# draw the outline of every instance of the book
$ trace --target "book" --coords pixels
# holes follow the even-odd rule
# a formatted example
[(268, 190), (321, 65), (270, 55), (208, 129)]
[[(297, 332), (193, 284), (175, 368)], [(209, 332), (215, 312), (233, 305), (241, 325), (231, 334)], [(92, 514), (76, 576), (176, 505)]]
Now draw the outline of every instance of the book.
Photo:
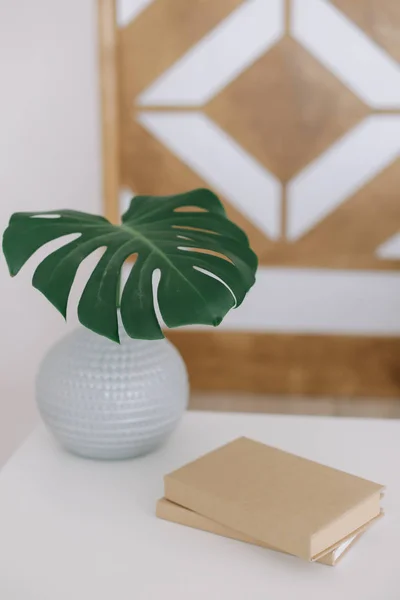
[[(190, 510), (171, 502), (165, 498), (158, 499), (156, 507), (156, 516), (161, 519), (215, 534), (220, 536), (229, 538), (259, 546), (270, 550), (279, 551), (278, 549), (243, 534), (209, 519)], [(369, 523), (360, 528), (357, 532), (352, 534), (329, 552), (316, 561), (324, 565), (335, 566), (362, 535), (365, 531), (378, 517), (377, 517)]]
[(310, 560), (318, 560), (371, 520), (380, 515), (380, 500), (384, 486), (346, 473), (243, 437), (221, 447), (165, 476), (164, 480), (165, 498), (211, 520), (282, 551)]

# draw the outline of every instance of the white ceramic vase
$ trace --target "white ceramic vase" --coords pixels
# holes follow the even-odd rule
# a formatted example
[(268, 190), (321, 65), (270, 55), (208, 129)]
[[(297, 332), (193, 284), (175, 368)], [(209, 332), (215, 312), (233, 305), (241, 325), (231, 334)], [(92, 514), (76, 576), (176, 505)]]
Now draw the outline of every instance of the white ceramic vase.
[(125, 459), (149, 452), (161, 444), (174, 429), (187, 406), (189, 390), (188, 379), (185, 365), (179, 353), (168, 340), (147, 341), (131, 339), (121, 328), (121, 344), (115, 343), (82, 327), (65, 337), (52, 348), (42, 362), (37, 378), (36, 389), (37, 404), (44, 422), (61, 444), (70, 451), (81, 456), (98, 459)]

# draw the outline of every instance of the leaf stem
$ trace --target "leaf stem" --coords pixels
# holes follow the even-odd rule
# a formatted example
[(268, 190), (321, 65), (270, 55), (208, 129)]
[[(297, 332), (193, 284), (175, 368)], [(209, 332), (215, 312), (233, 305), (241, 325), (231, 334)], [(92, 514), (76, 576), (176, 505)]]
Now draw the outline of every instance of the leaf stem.
[(116, 292), (116, 305), (117, 309), (120, 309), (121, 303), (121, 293), (122, 273), (122, 269), (119, 275), (117, 287)]

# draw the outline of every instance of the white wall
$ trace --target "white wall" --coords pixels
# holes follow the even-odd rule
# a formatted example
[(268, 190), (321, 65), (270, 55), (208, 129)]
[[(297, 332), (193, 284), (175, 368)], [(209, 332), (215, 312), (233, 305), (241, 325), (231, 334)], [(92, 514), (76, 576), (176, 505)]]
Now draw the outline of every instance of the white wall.
[[(0, 0), (0, 231), (4, 230), (13, 211), (69, 207), (94, 212), (101, 210), (100, 134), (95, 0)], [(39, 293), (31, 288), (32, 264), (13, 280), (9, 277), (3, 255), (0, 265), (0, 465), (32, 428), (37, 418), (34, 403), (34, 378), (40, 360), (46, 350), (66, 329), (63, 319)]]

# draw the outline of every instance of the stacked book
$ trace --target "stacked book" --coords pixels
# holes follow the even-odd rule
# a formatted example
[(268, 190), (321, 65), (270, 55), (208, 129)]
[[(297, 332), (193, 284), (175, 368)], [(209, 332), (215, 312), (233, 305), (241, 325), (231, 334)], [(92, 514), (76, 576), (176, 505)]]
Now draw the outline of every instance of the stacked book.
[(294, 555), (309, 561), (315, 561), (333, 566), (355, 542), (368, 527), (382, 515), (380, 502), (383, 491), (383, 486), (246, 438), (240, 438), (219, 448), (165, 476), (164, 481), (164, 497), (158, 501), (156, 513), (158, 517), (205, 531)]

